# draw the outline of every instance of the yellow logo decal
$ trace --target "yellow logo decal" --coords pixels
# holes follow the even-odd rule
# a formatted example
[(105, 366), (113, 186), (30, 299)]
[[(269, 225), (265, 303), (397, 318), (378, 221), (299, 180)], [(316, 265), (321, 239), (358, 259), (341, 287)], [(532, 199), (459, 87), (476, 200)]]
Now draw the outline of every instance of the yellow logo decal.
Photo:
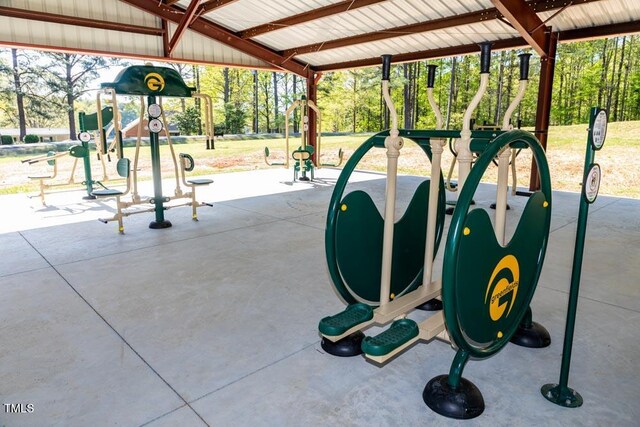
[[(485, 296), (485, 304), (489, 303), (489, 313), (492, 320), (497, 321), (502, 318), (506, 310), (506, 316), (508, 316), (515, 302), (519, 283), (519, 265), (517, 259), (512, 255), (507, 255), (501, 259), (494, 269), (488, 285)], [(504, 300), (506, 296), (509, 300)]]
[(161, 91), (164, 89), (165, 83), (164, 79), (160, 74), (151, 72), (145, 76), (144, 81), (149, 89), (153, 91)]

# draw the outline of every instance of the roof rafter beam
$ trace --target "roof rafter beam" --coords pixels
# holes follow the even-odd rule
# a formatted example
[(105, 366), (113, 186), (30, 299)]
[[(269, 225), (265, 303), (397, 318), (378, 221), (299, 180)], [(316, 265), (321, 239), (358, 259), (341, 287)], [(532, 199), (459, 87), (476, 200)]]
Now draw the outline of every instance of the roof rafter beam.
[[(473, 44), (456, 46), (426, 50), (401, 54), (393, 55), (393, 63), (398, 63), (416, 61), (421, 60), (448, 57), (459, 55), (463, 55), (480, 52), (478, 44)], [(381, 61), (379, 57), (315, 66), (314, 69), (319, 72), (330, 71), (379, 65)], [(492, 50), (499, 50), (527, 46), (527, 43), (522, 37), (493, 41)]]
[(184, 34), (186, 30), (190, 25), (196, 15), (197, 9), (200, 3), (200, 0), (192, 0), (188, 7), (178, 26), (169, 42), (167, 55), (170, 56)]
[(387, 0), (346, 0), (341, 2), (311, 10), (292, 16), (247, 29), (238, 33), (244, 39), (250, 38), (273, 31), (291, 26), (296, 25), (329, 16), (382, 2)]
[(491, 0), (494, 5), (500, 12), (504, 16), (535, 51), (541, 56), (547, 57), (549, 49), (549, 36), (550, 30), (524, 0)]
[[(270, 66), (294, 73), (304, 77), (306, 76), (310, 67), (295, 60), (283, 56), (277, 52), (265, 46), (250, 40), (245, 40), (229, 30), (221, 26), (201, 17), (196, 17), (191, 24), (191, 29), (207, 37), (220, 42), (237, 50), (265, 62)], [(136, 7), (146, 12), (163, 19), (177, 23), (181, 21), (184, 14), (184, 10), (163, 4), (158, 4), (156, 0), (119, 0)]]
[(156, 36), (163, 36), (164, 30), (160, 28), (151, 27), (147, 27), (129, 24), (110, 22), (92, 19), (76, 17), (67, 15), (62, 15), (23, 9), (4, 7), (0, 7), (0, 15), (5, 16), (36, 21), (53, 23), (108, 30)]
[(228, 4), (236, 2), (238, 0), (208, 0), (210, 1), (205, 1), (200, 7), (198, 13), (199, 14), (203, 14), (224, 6)]
[[(623, 35), (627, 34), (640, 33), (640, 21), (633, 21), (626, 23), (619, 23), (574, 30), (568, 30), (557, 32), (558, 36), (560, 42), (573, 42), (588, 39)], [(393, 57), (393, 62), (397, 63), (464, 55), (479, 52), (478, 46), (474, 44), (434, 49), (395, 55)], [(323, 72), (362, 67), (380, 65), (380, 57), (375, 57), (345, 62), (319, 65), (313, 68), (318, 72)], [(527, 47), (527, 41), (521, 37), (493, 41), (492, 50), (512, 49), (516, 48)]]
[[(282, 52), (283, 56), (290, 57), (307, 53), (311, 53), (375, 41), (398, 37), (417, 33), (437, 30), (445, 28), (482, 22), (501, 18), (503, 14), (496, 8), (491, 8), (472, 12), (403, 26), (399, 27), (381, 30), (333, 40), (287, 49)], [(566, 6), (567, 0), (532, 0), (526, 3), (537, 12), (542, 12), (561, 8)], [(602, 0), (574, 0), (572, 5), (583, 4)]]
[(597, 38), (601, 38), (611, 36), (617, 36), (640, 33), (640, 21), (632, 21), (624, 23), (619, 23), (581, 29), (559, 31), (559, 41), (578, 41)]

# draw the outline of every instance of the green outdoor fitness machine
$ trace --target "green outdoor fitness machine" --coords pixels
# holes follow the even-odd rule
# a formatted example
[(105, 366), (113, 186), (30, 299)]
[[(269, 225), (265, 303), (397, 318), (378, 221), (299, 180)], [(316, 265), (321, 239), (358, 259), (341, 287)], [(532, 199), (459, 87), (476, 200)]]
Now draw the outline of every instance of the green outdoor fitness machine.
[[(323, 350), (338, 356), (352, 356), (363, 353), (372, 361), (384, 363), (417, 342), (438, 339), (451, 343), (457, 351), (449, 373), (432, 379), (424, 388), (423, 399), (430, 408), (444, 416), (460, 419), (477, 417), (484, 409), (484, 401), (477, 387), (461, 376), (468, 358), (484, 359), (496, 353), (515, 336), (520, 337), (519, 343), (535, 347), (549, 344), (545, 329), (531, 321), (530, 303), (540, 275), (548, 240), (551, 215), (551, 184), (545, 154), (537, 139), (530, 133), (519, 130), (472, 130), (467, 122), (461, 131), (437, 130), (402, 130), (397, 128), (397, 114), (389, 93), (391, 55), (383, 55), (382, 93), (391, 114), (392, 128), (370, 138), (359, 147), (347, 162), (338, 180), (329, 205), (325, 235), (325, 247), (329, 273), (336, 290), (349, 305), (342, 312), (322, 319), (319, 324)], [(540, 171), (541, 189), (530, 196), (510, 240), (505, 236), (508, 169), (511, 149), (530, 149)], [(419, 184), (403, 216), (395, 222), (397, 163), (405, 138), (415, 141), (431, 160), (431, 178)], [(445, 202), (440, 162), (445, 140), (458, 137), (460, 172), (458, 197), (446, 241), (442, 280), (433, 280), (433, 263), (443, 233)], [(380, 215), (370, 195), (362, 191), (344, 192), (350, 177), (365, 154), (373, 148), (387, 148), (387, 171), (384, 216)], [(498, 158), (498, 179), (495, 223), (484, 209), (471, 209), (472, 199), (486, 169)], [(488, 83), (490, 44), (481, 44), (481, 86), (464, 117), (470, 116)], [(419, 323), (406, 317), (415, 308), (437, 308), (433, 298), (440, 299), (444, 308)], [(372, 325), (386, 325), (390, 327), (376, 336), (366, 337), (362, 330)], [(434, 71), (428, 73), (427, 93), (433, 90)], [(479, 153), (474, 165), (470, 168), (469, 153)]]
[[(45, 205), (45, 190), (54, 186), (75, 184), (75, 173), (78, 162), (82, 158), (85, 178), (82, 184), (86, 189), (87, 195), (82, 199), (91, 200), (97, 198), (92, 194), (95, 185), (106, 188), (103, 183), (109, 180), (106, 170), (105, 155), (108, 151), (107, 136), (110, 128), (104, 129), (100, 126), (104, 124), (108, 125), (113, 119), (113, 107), (106, 107), (102, 109), (99, 119), (97, 113), (87, 115), (83, 111), (78, 115), (80, 131), (78, 138), (82, 144), (72, 146), (66, 151), (57, 153), (52, 151), (43, 156), (39, 156), (23, 160), (22, 163), (34, 164), (45, 161), (53, 168), (53, 172), (49, 174), (29, 176), (30, 180), (39, 180), (40, 188), (39, 196), (43, 205)], [(96, 145), (96, 153), (102, 167), (102, 179), (99, 181), (92, 178), (89, 142), (92, 138), (91, 131), (96, 131), (100, 129), (99, 137), (100, 141)], [(57, 177), (58, 166), (57, 160), (68, 155), (75, 159), (68, 180), (57, 184), (50, 182)]]
[[(180, 205), (168, 206), (165, 204), (178, 198), (187, 198), (191, 201), (184, 203), (192, 206), (192, 219), (197, 220), (196, 208), (203, 205), (212, 206), (205, 203), (198, 203), (195, 198), (195, 187), (210, 185), (213, 181), (209, 179), (185, 179), (185, 171), (192, 171), (195, 163), (190, 155), (182, 153), (177, 158), (167, 129), (168, 125), (161, 103), (161, 97), (202, 98), (205, 102), (205, 129), (207, 141), (207, 148), (213, 148), (213, 122), (211, 98), (207, 95), (195, 93), (195, 88), (187, 86), (178, 72), (171, 68), (146, 65), (127, 67), (118, 74), (115, 81), (101, 84), (101, 88), (112, 97), (113, 111), (118, 115), (116, 95), (139, 96), (141, 106), (135, 155), (132, 168), (127, 161), (118, 163), (118, 173), (127, 180), (127, 191), (106, 189), (93, 191), (93, 195), (100, 197), (117, 197), (117, 214), (112, 218), (100, 220), (105, 222), (118, 220), (120, 234), (124, 231), (122, 218), (132, 214), (153, 211), (156, 219), (148, 225), (153, 229), (161, 229), (171, 227), (172, 223), (164, 218), (164, 210)], [(145, 111), (147, 118), (153, 179), (154, 197), (144, 198), (139, 197), (137, 183), (138, 159), (144, 122)], [(176, 186), (172, 197), (163, 196), (162, 184), (159, 134), (164, 130), (171, 154), (175, 171)], [(153, 204), (153, 208), (135, 211), (123, 211), (127, 208), (145, 203)], [(132, 190), (132, 201), (122, 203), (119, 198)], [(122, 144), (116, 146), (119, 160), (123, 160)], [(116, 134), (119, 135), (119, 119), (115, 117)], [(187, 192), (182, 192), (181, 183), (191, 189)], [(98, 108), (100, 108), (100, 94), (98, 94)]]
[[(289, 166), (289, 140), (290, 136), (289, 125), (289, 117), (296, 109), (301, 108), (301, 124), (300, 129), (301, 145), (291, 153), (291, 157), (294, 161), (294, 181), (309, 181), (314, 179), (314, 170), (323, 167), (339, 167), (343, 160), (343, 152), (341, 148), (338, 153), (338, 159), (336, 163), (321, 163), (321, 152), (322, 116), (321, 111), (314, 102), (303, 96), (299, 100), (295, 100), (289, 107), (285, 113), (285, 156), (284, 160), (275, 162), (270, 159), (271, 153), (268, 147), (264, 147), (264, 161), (269, 166), (281, 166), (288, 170)], [(316, 115), (316, 129), (309, 129), (309, 110), (313, 110)], [(310, 134), (317, 134), (317, 142), (315, 148), (307, 143)], [(314, 163), (313, 159), (314, 152), (316, 155), (316, 162)], [(306, 175), (309, 173), (310, 177)]]

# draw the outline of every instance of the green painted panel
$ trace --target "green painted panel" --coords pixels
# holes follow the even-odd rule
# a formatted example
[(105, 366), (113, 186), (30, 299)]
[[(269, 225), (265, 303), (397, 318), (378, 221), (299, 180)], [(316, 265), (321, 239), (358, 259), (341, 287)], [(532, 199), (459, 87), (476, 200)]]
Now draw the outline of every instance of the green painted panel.
[[(551, 181), (544, 151), (535, 137), (529, 132), (514, 130), (497, 137), (476, 161), (459, 196), (448, 233), (443, 265), (443, 286), (442, 293), (445, 319), (450, 336), (459, 348), (477, 358), (485, 358), (500, 350), (509, 340), (517, 328), (532, 298), (542, 267), (548, 239), (551, 215)], [(470, 204), (481, 178), (502, 148), (521, 144), (531, 148), (540, 174), (541, 190), (529, 198), (512, 239), (503, 249), (496, 240), (494, 230), (487, 213), (480, 209), (469, 210)]]
[(195, 92), (195, 88), (187, 86), (178, 72), (172, 68), (143, 65), (145, 66), (131, 66), (124, 69), (118, 74), (114, 82), (101, 83), (101, 88), (112, 88), (117, 94), (130, 95), (152, 96), (175, 97), (191, 97), (193, 92)]
[(82, 146), (78, 145), (74, 146), (72, 146), (69, 151), (71, 156), (78, 158), (83, 158), (87, 156), (89, 151), (88, 150), (88, 149)]
[[(349, 289), (349, 285), (344, 279), (338, 265), (336, 253), (338, 249), (337, 221), (344, 193), (350, 177), (360, 161), (372, 148), (384, 148), (384, 135), (388, 135), (388, 131), (383, 131), (369, 138), (353, 153), (347, 161), (335, 185), (329, 205), (325, 233), (325, 248), (328, 271), (337, 292), (349, 303), (358, 301)], [(438, 246), (442, 236), (445, 213), (445, 197), (444, 182), (441, 175), (439, 187), (436, 239), (436, 250)], [(413, 139), (420, 147), (426, 155), (430, 158), (429, 138), (425, 139)], [(370, 304), (379, 305), (379, 296)]]
[(120, 176), (126, 178), (129, 176), (130, 172), (130, 160), (127, 158), (122, 158), (118, 160), (117, 165), (117, 171)]
[[(81, 131), (89, 131), (98, 130), (98, 121), (97, 112), (92, 114), (84, 114), (82, 120), (82, 127)], [(102, 121), (104, 128), (112, 121), (113, 117), (113, 108), (109, 106), (103, 108), (101, 112), (102, 116)]]
[(456, 289), (457, 320), (462, 333), (469, 344), (480, 349), (495, 347), (496, 350), (506, 344), (515, 331), (530, 302), (536, 287), (539, 252), (545, 238), (545, 225), (550, 209), (544, 206), (545, 196), (538, 191), (529, 199), (512, 240), (504, 249), (497, 242), (494, 229), (488, 214), (484, 209), (475, 209), (469, 213), (464, 224), (464, 230), (469, 230), (467, 235), (463, 230), (457, 254), (457, 273), (452, 284)]
[[(346, 196), (341, 202), (336, 221), (336, 258), (340, 273), (350, 293), (358, 299), (375, 305), (379, 305), (379, 296), (384, 222), (382, 217), (369, 195), (362, 191), (354, 191)], [(425, 241), (427, 209), (429, 190), (429, 181), (425, 180), (418, 187), (402, 218), (395, 224), (392, 265), (391, 292), (398, 296), (415, 288), (421, 283)]]

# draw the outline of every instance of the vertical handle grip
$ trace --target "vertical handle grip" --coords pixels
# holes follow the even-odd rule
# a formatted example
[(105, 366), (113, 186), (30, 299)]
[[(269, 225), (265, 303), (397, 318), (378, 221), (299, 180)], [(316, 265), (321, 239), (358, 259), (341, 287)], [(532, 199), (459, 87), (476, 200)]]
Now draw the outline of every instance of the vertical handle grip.
[(381, 56), (382, 60), (382, 80), (384, 80), (389, 81), (391, 61), (392, 55), (388, 54), (386, 54)]
[(429, 64), (428, 66), (427, 64), (427, 73), (428, 71), (427, 78), (427, 88), (433, 88), (434, 86), (435, 80), (436, 70), (438, 66), (433, 64)]
[(480, 74), (488, 74), (490, 69), (491, 49), (492, 43), (488, 42), (484, 42), (480, 44), (481, 53), (480, 62)]
[(527, 80), (528, 80), (529, 68), (529, 63), (531, 55), (530, 53), (525, 53), (518, 55), (520, 59), (520, 81)]

